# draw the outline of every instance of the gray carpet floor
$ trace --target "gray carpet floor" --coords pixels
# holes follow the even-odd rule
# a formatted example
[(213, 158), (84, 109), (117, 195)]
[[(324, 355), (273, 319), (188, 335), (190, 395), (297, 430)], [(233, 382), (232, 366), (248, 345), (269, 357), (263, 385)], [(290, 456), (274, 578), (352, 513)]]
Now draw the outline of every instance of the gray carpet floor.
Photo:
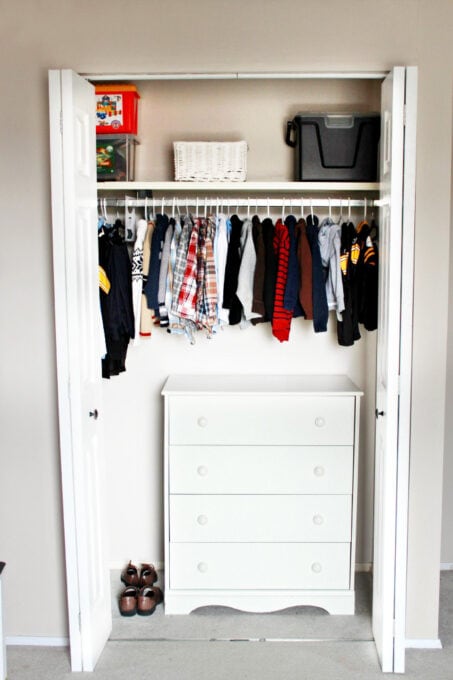
[[(374, 644), (370, 641), (306, 641), (272, 642), (268, 641), (248, 642), (244, 641), (174, 640), (145, 639), (138, 640), (112, 640), (108, 642), (94, 673), (79, 673), (76, 678), (98, 680), (221, 680), (343, 680), (375, 680), (382, 679)], [(443, 644), (442, 650), (408, 650), (406, 680), (453, 680), (453, 572), (443, 572), (441, 578), (440, 636)], [(68, 650), (60, 648), (22, 647), (8, 647), (8, 680), (72, 680), (75, 676), (70, 673)]]
[(322, 640), (342, 640), (369, 641), (373, 639), (371, 627), (371, 609), (372, 587), (371, 575), (366, 573), (357, 573), (356, 584), (356, 614), (352, 616), (332, 616), (323, 610), (315, 607), (292, 607), (282, 611), (264, 614), (258, 614), (242, 612), (226, 607), (202, 607), (187, 615), (165, 615), (163, 606), (159, 605), (151, 617), (134, 616), (129, 618), (121, 616), (117, 605), (120, 594), (124, 587), (120, 579), (120, 571), (112, 573), (112, 607), (113, 621), (111, 640), (205, 640), (230, 641), (249, 640), (253, 641)]

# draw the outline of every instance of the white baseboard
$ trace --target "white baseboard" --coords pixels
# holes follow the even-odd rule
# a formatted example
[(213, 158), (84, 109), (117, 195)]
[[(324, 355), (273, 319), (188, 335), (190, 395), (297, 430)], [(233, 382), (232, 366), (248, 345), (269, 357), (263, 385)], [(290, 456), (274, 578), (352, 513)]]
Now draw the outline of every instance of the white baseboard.
[(445, 562), (440, 564), (440, 570), (443, 571), (453, 570), (453, 563), (449, 562)]
[(442, 644), (440, 639), (406, 639), (405, 644), (406, 649), (442, 649)]
[(30, 636), (6, 636), (5, 641), (6, 645), (11, 646), (35, 646), (58, 647), (65, 647), (69, 646), (69, 638), (65, 637), (52, 637)]

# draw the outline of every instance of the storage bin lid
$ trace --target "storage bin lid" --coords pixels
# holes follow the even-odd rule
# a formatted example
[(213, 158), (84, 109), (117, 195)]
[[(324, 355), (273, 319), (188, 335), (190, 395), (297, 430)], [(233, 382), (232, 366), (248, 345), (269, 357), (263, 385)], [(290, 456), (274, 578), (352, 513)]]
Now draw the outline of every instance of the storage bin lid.
[(380, 114), (376, 112), (363, 113), (347, 112), (337, 112), (333, 113), (325, 112), (299, 112), (294, 119), (295, 121), (299, 120), (301, 122), (323, 122), (327, 128), (352, 128), (356, 121), (367, 120), (374, 120), (379, 118)]
[(128, 92), (132, 93), (140, 99), (140, 96), (135, 85), (127, 84), (106, 84), (102, 85), (95, 85), (95, 93), (98, 94), (108, 93), (113, 94), (118, 94)]

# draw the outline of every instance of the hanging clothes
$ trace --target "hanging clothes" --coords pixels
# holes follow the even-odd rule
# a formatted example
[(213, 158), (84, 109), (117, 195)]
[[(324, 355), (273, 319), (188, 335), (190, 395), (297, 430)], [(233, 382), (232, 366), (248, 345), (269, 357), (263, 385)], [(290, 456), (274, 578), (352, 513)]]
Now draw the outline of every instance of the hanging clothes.
[(148, 278), (144, 291), (147, 299), (148, 307), (154, 311), (154, 315), (158, 318), (159, 303), (158, 301), (159, 279), (161, 256), (164, 243), (165, 235), (168, 225), (169, 220), (167, 215), (157, 214), (151, 244), (150, 264)]
[(357, 227), (357, 237), (360, 248), (360, 256), (358, 266), (358, 313), (359, 323), (362, 323), (369, 332), (377, 329), (378, 321), (378, 253), (376, 244), (371, 240), (371, 228), (367, 221), (362, 221)]
[(300, 271), (297, 252), (298, 248), (296, 229), (296, 219), (292, 214), (285, 219), (285, 224), (288, 228), (289, 242), (289, 247), (288, 268), (287, 279), (284, 297), (284, 308), (293, 312), (293, 318), (303, 316), (303, 310), (299, 301)]
[[(132, 257), (132, 289), (134, 320), (134, 328), (139, 330), (141, 323), (142, 293), (143, 287), (143, 247), (148, 225), (146, 220), (142, 219), (138, 221), (136, 233), (136, 239), (134, 245)], [(135, 333), (134, 341), (134, 345), (139, 345), (139, 333)]]
[(279, 219), (275, 224), (273, 243), (274, 251), (277, 261), (277, 269), (272, 322), (272, 334), (281, 342), (288, 340), (293, 312), (284, 308), (284, 299), (287, 280), (288, 270), (289, 251), (290, 245), (288, 227)]
[(326, 289), (326, 294), (328, 309), (336, 311), (337, 320), (342, 321), (341, 312), (345, 309), (342, 278), (340, 263), (341, 231), (341, 227), (328, 216), (321, 223), (318, 233), (318, 239)]
[(198, 239), (197, 253), (196, 294), (196, 320), (197, 328), (202, 329), (206, 329), (208, 333), (208, 337), (212, 337), (213, 328), (217, 322), (217, 286), (215, 268), (213, 244), (213, 240), (215, 233), (215, 225), (213, 221), (204, 219), (200, 221)]
[(337, 324), (337, 333), (338, 343), (343, 346), (351, 346), (356, 341), (361, 338), (358, 319), (357, 266), (360, 254), (360, 250), (357, 240), (357, 234), (354, 225), (350, 221), (342, 224), (341, 231), (340, 263), (342, 275), (345, 308), (342, 313), (342, 318)]
[(307, 235), (305, 219), (301, 218), (296, 226), (296, 233), (298, 234), (297, 249), (297, 256), (299, 264), (300, 277), (299, 298), (305, 319), (309, 320), (313, 320), (313, 284), (312, 261), (311, 251)]
[[(177, 319), (172, 312), (172, 303), (174, 287), (174, 276), (177, 252), (182, 231), (181, 221), (178, 219), (172, 221), (174, 222), (172, 236), (170, 246), (170, 254), (167, 274), (165, 296), (165, 306), (168, 316), (168, 326), (171, 326), (177, 323)], [(161, 310), (161, 319), (163, 318)]]
[(274, 226), (271, 218), (265, 218), (262, 223), (262, 228), (265, 258), (265, 268), (264, 281), (263, 298), (265, 309), (265, 315), (267, 320), (272, 321), (274, 310), (274, 302), (277, 273), (277, 257), (274, 250)]
[(235, 325), (240, 323), (242, 316), (242, 305), (237, 295), (238, 278), (241, 259), (241, 236), (243, 223), (236, 214), (231, 217), (231, 230), (226, 262), (225, 273), (225, 278), (223, 296), (223, 308), (229, 309), (229, 325)]
[(250, 320), (255, 324), (267, 321), (266, 312), (264, 301), (265, 262), (265, 248), (264, 244), (262, 224), (258, 216), (256, 214), (252, 219), (252, 233), (256, 256), (256, 262), (253, 283), (253, 290), (252, 311), (256, 316)]
[(121, 235), (124, 231), (124, 227), (118, 219), (112, 229), (104, 227), (99, 231), (99, 265), (103, 268), (110, 283), (110, 289), (107, 295), (101, 287), (100, 291), (101, 309), (107, 352), (102, 361), (102, 374), (104, 378), (109, 378), (126, 370), (125, 363), (129, 341), (134, 338), (135, 333), (134, 322), (134, 314), (132, 298), (132, 269), (127, 247)]
[(318, 229), (319, 221), (317, 216), (311, 214), (307, 216), (306, 227), (306, 231), (311, 253), (312, 261), (312, 277), (313, 309), (313, 325), (315, 333), (327, 331), (328, 313), (328, 308), (325, 283), (318, 239)]
[(179, 317), (190, 321), (195, 322), (196, 318), (197, 282), (197, 256), (198, 240), (200, 220), (195, 218), (191, 230), (182, 282), (179, 292), (176, 313)]
[(251, 219), (247, 218), (243, 223), (240, 242), (240, 256), (241, 258), (238, 277), (237, 295), (242, 306), (243, 312), (243, 321), (248, 322), (260, 315), (252, 311), (253, 297), (253, 288), (255, 271), (257, 258), (253, 237), (253, 227)]
[(169, 326), (169, 319), (168, 310), (165, 303), (166, 299), (167, 283), (170, 257), (171, 243), (173, 236), (175, 221), (174, 219), (170, 219), (165, 234), (160, 263), (158, 293), (158, 306), (159, 324), (161, 327), (165, 327)]
[(223, 300), (225, 280), (225, 273), (230, 232), (231, 232), (231, 221), (222, 213), (217, 215), (215, 236), (214, 239), (214, 255), (216, 275), (217, 299), (217, 315), (219, 324), (229, 324), (229, 310), (223, 307)]
[(143, 246), (143, 263), (141, 304), (140, 325), (140, 336), (145, 337), (151, 336), (151, 331), (153, 323), (152, 320), (153, 311), (149, 309), (146, 296), (143, 291), (147, 284), (149, 271), (152, 235), (154, 230), (154, 221), (148, 221), (146, 233)]

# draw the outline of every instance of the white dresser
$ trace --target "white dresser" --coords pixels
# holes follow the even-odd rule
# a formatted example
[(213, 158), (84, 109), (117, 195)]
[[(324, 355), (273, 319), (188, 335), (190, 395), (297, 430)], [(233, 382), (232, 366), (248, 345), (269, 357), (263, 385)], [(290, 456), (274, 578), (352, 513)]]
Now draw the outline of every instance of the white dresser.
[(333, 614), (354, 614), (354, 578), (359, 406), (361, 392), (346, 376), (222, 375), (175, 375), (168, 378), (162, 392), (165, 402), (164, 466), (165, 528), (165, 610), (167, 614), (183, 614), (203, 605), (222, 605), (255, 612), (266, 612), (296, 605), (320, 606)]

